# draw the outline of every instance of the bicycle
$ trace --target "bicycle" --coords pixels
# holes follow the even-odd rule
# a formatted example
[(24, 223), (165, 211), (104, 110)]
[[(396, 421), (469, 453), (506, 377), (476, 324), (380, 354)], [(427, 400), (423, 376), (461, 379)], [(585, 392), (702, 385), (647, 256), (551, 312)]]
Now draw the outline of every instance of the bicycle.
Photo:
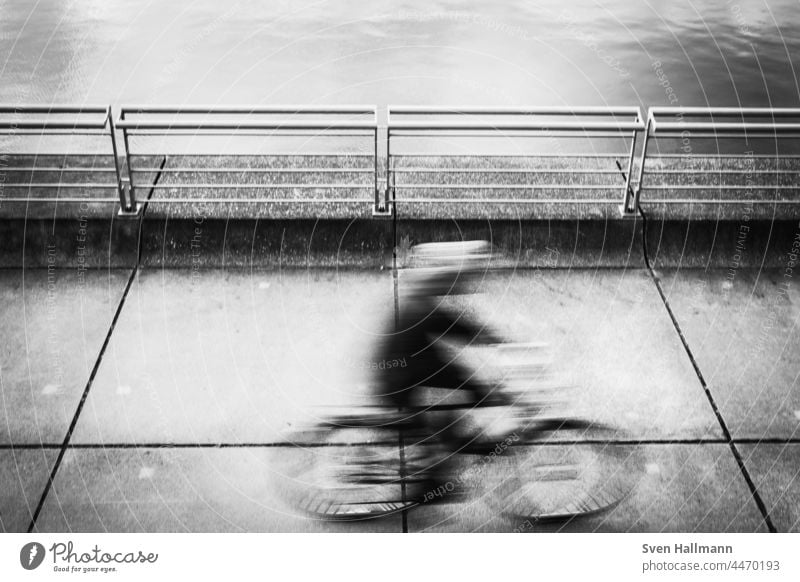
[[(515, 343), (496, 346), (500, 361), (502, 398), (491, 398), (470, 409), (458, 404), (437, 404), (393, 411), (379, 405), (362, 406), (357, 412), (330, 416), (311, 427), (293, 433), (292, 440), (313, 447), (315, 453), (291, 475), (294, 483), (292, 504), (311, 517), (334, 521), (353, 521), (379, 518), (446, 500), (474, 488), (474, 479), (481, 465), (502, 459), (506, 469), (500, 483), (484, 488), (498, 512), (517, 519), (541, 522), (570, 520), (611, 510), (630, 494), (644, 465), (641, 451), (620, 429), (558, 412), (559, 405), (565, 404), (566, 387), (552, 380), (545, 345), (533, 343)], [(419, 424), (408, 422), (417, 415), (447, 414), (459, 413), (458, 422), (468, 429), (459, 443), (444, 443), (435, 436), (419, 430)], [(459, 473), (434, 488), (425, 478), (429, 466), (452, 461), (452, 454), (479, 456)]]

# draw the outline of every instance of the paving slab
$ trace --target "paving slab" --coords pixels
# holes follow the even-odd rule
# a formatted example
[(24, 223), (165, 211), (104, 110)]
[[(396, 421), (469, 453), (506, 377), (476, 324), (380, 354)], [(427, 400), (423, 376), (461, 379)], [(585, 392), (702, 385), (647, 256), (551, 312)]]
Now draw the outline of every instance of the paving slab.
[(758, 443), (756, 444), (740, 444), (739, 448), (744, 462), (764, 503), (774, 525), (779, 532), (800, 532), (800, 443)]
[[(517, 456), (501, 456), (483, 466), (474, 481), (475, 489), (467, 498), (456, 503), (422, 507), (409, 512), (408, 527), (411, 532), (602, 532), (747, 532), (766, 531), (763, 520), (727, 444), (656, 444), (640, 446), (644, 460), (643, 469), (633, 478), (633, 491), (614, 508), (594, 516), (565, 522), (538, 523), (519, 517), (505, 515), (497, 501), (497, 492), (506, 490), (516, 480)], [(563, 455), (567, 447), (563, 445), (548, 445), (539, 448), (526, 458), (526, 463), (552, 464), (553, 459)], [(579, 448), (587, 445), (575, 444), (568, 447)]]
[(800, 293), (795, 282), (784, 277), (785, 271), (741, 269), (712, 270), (680, 269), (660, 272), (664, 291), (722, 415), (734, 438), (789, 438), (798, 436), (800, 429), (800, 327)]
[(26, 532), (46, 484), (59, 451), (55, 449), (40, 449), (8, 449), (0, 450), (0, 521), (0, 532)]
[[(548, 343), (553, 360), (552, 368), (558, 380), (575, 387), (569, 392), (572, 404), (568, 412), (622, 428), (637, 439), (720, 438), (722, 434), (707, 399), (651, 278), (644, 270), (591, 270), (529, 269), (488, 274), (477, 288), (478, 294), (451, 297), (446, 300), (454, 312), (486, 324), (512, 341)], [(402, 271), (399, 279), (401, 312), (406, 301), (404, 294), (405, 285)]]
[[(400, 532), (400, 515), (339, 525), (313, 519), (294, 508), (285, 495), (286, 489), (297, 485), (287, 476), (295, 465), (308, 461), (309, 455), (320, 454), (291, 447), (195, 448), (72, 449), (67, 452), (36, 526), (38, 532), (300, 532), (337, 531)], [(332, 448), (325, 447), (325, 454), (336, 454)]]
[(325, 406), (345, 406), (365, 402), (363, 396), (369, 392), (367, 369), (371, 346), (393, 320), (393, 281), (389, 271), (284, 270), (264, 271), (233, 270), (142, 270), (138, 272), (73, 436), (73, 443), (271, 443), (292, 438), (291, 431), (332, 412)]
[(56, 269), (10, 270), (0, 270), (0, 392), (2, 396), (0, 428), (0, 444), (61, 444), (66, 434), (110, 326), (128, 279), (129, 270), (101, 271)]

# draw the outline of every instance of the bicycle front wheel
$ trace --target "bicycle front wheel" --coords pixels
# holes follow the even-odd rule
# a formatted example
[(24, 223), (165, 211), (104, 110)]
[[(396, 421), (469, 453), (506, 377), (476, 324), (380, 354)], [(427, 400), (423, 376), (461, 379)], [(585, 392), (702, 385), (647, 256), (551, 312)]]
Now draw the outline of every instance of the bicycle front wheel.
[(596, 424), (566, 420), (562, 423), (552, 423), (553, 432), (537, 441), (524, 440), (508, 449), (503, 463), (507, 466), (504, 477), (495, 484), (493, 497), (500, 511), (517, 519), (538, 522), (566, 521), (595, 515), (612, 509), (630, 495), (644, 471), (644, 457), (640, 446), (623, 439), (623, 434), (612, 428)]

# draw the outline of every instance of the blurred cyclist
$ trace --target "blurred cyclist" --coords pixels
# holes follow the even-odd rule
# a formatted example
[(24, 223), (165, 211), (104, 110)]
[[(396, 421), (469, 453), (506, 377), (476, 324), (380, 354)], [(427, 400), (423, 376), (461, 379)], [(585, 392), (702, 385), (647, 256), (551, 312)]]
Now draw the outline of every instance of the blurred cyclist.
[(412, 249), (409, 269), (403, 270), (401, 280), (406, 290), (397, 324), (378, 348), (374, 362), (402, 361), (404, 365), (393, 367), (374, 366), (376, 394), (386, 406), (410, 411), (405, 426), (411, 433), (422, 434), (427, 441), (423, 449), (430, 452), (444, 453), (444, 460), (416, 476), (416, 494), (424, 494), (426, 488), (436, 486), (446, 479), (451, 468), (452, 457), (465, 443), (458, 437), (455, 419), (447, 415), (426, 413), (419, 408), (423, 403), (421, 387), (466, 391), (471, 399), (463, 408), (502, 402), (501, 396), (492, 394), (494, 388), (478, 380), (474, 372), (455, 362), (448, 347), (453, 340), (465, 345), (502, 343), (502, 339), (487, 328), (444, 306), (444, 297), (474, 292), (476, 278), (487, 271), (491, 256), (491, 246), (486, 240), (420, 244)]

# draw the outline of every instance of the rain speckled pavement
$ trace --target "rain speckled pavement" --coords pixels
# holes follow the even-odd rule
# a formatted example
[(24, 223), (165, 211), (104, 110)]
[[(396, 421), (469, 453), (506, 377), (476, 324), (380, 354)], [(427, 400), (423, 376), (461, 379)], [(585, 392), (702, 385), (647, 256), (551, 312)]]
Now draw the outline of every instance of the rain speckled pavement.
[[(2, 363), (4, 426), (0, 468), (4, 484), (0, 512), (4, 531), (26, 531), (41, 500), (35, 531), (515, 531), (521, 525), (499, 515), (481, 488), (456, 504), (413, 510), (402, 516), (338, 526), (312, 520), (284, 501), (281, 488), (292, 487), (284, 468), (315, 452), (286, 442), (287, 430), (325, 414), (322, 405), (355, 406), (366, 402), (368, 376), (359, 361), (403, 304), (403, 275), (380, 269), (138, 269), (134, 272), (92, 273), (79, 282), (70, 270), (57, 273), (58, 296), (48, 295), (47, 271), (4, 270), (1, 279), (3, 330)], [(578, 386), (577, 406), (592, 419), (616, 424), (641, 443), (646, 462), (631, 495), (609, 513), (559, 526), (532, 526), (530, 530), (614, 531), (798, 531), (797, 431), (800, 425), (797, 385), (795, 287), (791, 286), (777, 324), (766, 331), (758, 324), (770, 316), (778, 273), (743, 272), (727, 287), (725, 271), (680, 270), (653, 275), (644, 269), (555, 269), (500, 270), (486, 278), (478, 295), (452, 299), (454, 309), (485, 318), (510, 337), (549, 341), (558, 367)], [(44, 354), (54, 332), (61, 341), (59, 361)], [(514, 471), (510, 458), (497, 460), (492, 472)], [(760, 340), (766, 358), (747, 357)], [(567, 445), (554, 442), (543, 446), (542, 456)], [(57, 327), (46, 324), (49, 311), (59, 314)]]

